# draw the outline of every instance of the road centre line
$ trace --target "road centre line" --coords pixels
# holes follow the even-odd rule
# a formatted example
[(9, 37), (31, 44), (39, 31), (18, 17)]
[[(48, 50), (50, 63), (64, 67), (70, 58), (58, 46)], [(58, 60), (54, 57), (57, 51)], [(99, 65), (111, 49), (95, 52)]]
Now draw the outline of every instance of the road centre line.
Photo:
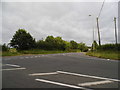
[(87, 75), (75, 73), (67, 72), (61, 71), (57, 71), (58, 73), (71, 75), (79, 76), (86, 77), (99, 79), (103, 79), (107, 80), (120, 82), (120, 80), (116, 79), (107, 78), (95, 76)]
[(86, 90), (91, 90), (93, 89), (88, 89), (86, 88), (73, 85), (66, 84), (57, 82), (47, 80), (43, 79), (34, 79), (37, 81), (48, 83), (57, 85), (69, 87), (74, 88)]
[(7, 64), (3, 64), (4, 66), (8, 66), (17, 67), (21, 67), (19, 65)]
[(44, 75), (51, 75), (58, 74), (58, 72), (52, 72), (48, 73), (40, 73), (28, 74), (31, 76)]
[(0, 70), (1, 71), (7, 71), (18, 70), (27, 69), (25, 68), (13, 68), (9, 69), (4, 69)]
[(91, 82), (81, 83), (77, 85), (81, 86), (89, 86), (102, 84), (112, 83), (114, 81), (107, 80), (103, 80), (105, 81), (101, 81)]

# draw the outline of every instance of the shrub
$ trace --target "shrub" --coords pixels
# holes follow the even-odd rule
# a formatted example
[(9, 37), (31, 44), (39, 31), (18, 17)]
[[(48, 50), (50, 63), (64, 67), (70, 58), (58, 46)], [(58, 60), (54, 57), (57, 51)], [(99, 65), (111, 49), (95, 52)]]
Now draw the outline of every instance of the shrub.
[(109, 50), (116, 51), (120, 51), (120, 44), (103, 44), (105, 45), (98, 46), (97, 50)]

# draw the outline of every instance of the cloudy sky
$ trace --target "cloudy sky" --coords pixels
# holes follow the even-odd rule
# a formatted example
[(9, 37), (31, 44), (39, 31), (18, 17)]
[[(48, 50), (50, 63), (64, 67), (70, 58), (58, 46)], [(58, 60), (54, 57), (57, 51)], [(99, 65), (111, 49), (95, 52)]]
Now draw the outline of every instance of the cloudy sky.
[[(20, 28), (27, 30), (36, 40), (40, 40), (40, 39), (44, 38), (49, 35), (57, 36), (61, 36), (63, 39), (67, 41), (74, 40), (77, 42), (83, 42), (87, 44), (87, 45), (91, 45), (91, 44), (93, 40), (93, 26), (94, 28), (94, 34), (95, 34), (94, 38), (98, 41), (96, 23), (96, 18), (98, 15), (99, 14), (102, 3), (103, 2), (2, 2), (2, 42), (0, 39), (0, 43), (5, 43), (9, 43), (16, 31)], [(101, 40), (102, 44), (107, 43), (115, 43), (114, 30), (114, 23), (113, 19), (114, 17), (118, 17), (118, 3), (116, 2), (106, 2), (105, 1), (104, 6), (99, 19), (100, 28)]]

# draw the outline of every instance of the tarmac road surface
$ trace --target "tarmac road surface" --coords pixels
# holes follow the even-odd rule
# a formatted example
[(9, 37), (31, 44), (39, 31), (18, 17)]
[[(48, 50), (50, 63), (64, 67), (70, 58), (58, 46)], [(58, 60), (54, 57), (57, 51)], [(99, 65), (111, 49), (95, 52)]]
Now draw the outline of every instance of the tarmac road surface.
[(3, 57), (2, 60), (2, 88), (75, 88), (89, 90), (99, 88), (117, 88), (119, 87), (119, 83), (120, 81), (118, 77), (118, 60), (114, 60), (104, 59), (88, 56), (82, 53), (62, 53), (61, 54), (57, 54), (37, 55), (29, 55), (21, 56)]

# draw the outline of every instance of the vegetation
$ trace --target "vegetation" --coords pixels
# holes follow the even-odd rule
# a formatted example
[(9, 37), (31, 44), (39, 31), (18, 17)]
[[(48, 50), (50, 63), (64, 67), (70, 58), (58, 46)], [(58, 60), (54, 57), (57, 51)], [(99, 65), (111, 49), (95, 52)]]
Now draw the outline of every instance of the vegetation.
[(92, 56), (96, 56), (101, 58), (114, 59), (120, 60), (120, 44), (103, 44), (105, 45), (98, 46), (92, 51), (87, 52), (86, 54)]
[(43, 54), (58, 53), (72, 52), (85, 51), (85, 52), (88, 51), (88, 47), (84, 44), (86, 43), (78, 43), (73, 40), (72, 40), (69, 42), (62, 39), (62, 37), (58, 37), (48, 36), (44, 39), (46, 40), (40, 40), (36, 41), (27, 31), (23, 29), (19, 29), (13, 36), (13, 37), (9, 44), (10, 45), (9, 49), (4, 43), (3, 48), (2, 52), (3, 50), (2, 56), (10, 56), (14, 55), (29, 54)]
[(113, 59), (120, 60), (120, 51), (95, 51), (93, 52), (87, 52), (86, 54), (91, 56), (95, 56), (100, 58)]
[(33, 39), (33, 37), (28, 33), (27, 32), (27, 31), (23, 29), (18, 29), (20, 30), (16, 31), (15, 35), (13, 37), (10, 43), (10, 47), (11, 46), (17, 49), (18, 50), (26, 50), (36, 47), (34, 46), (35, 44), (35, 39)]
[(2, 47), (2, 51), (8, 51), (9, 50), (8, 46), (5, 45), (7, 44), (4, 44), (0, 47)]
[(49, 54), (62, 53), (76, 52), (80, 52), (80, 50), (74, 50), (76, 49), (69, 51), (55, 50), (42, 50), (38, 49), (24, 50), (18, 51), (14, 48), (10, 49), (11, 50), (4, 52), (6, 51), (2, 52), (2, 56), (14, 56), (19, 55), (32, 54)]
[[(96, 41), (93, 42), (91, 51), (88, 51), (88, 47), (84, 44), (86, 43), (78, 43), (73, 40), (72, 40), (69, 42), (62, 39), (62, 37), (58, 37), (48, 36), (44, 39), (46, 40), (40, 40), (36, 41), (27, 31), (23, 29), (20, 29), (14, 34), (12, 39), (8, 45), (4, 44), (2, 45), (0, 45), (1, 50), (2, 48), (2, 52), (0, 52), (1, 55), (2, 53), (2, 56), (12, 56), (16, 55), (31, 54), (47, 54), (60, 53), (77, 52), (87, 52), (86, 54), (88, 55), (95, 56), (103, 58), (116, 59), (120, 59), (120, 57), (118, 57), (120, 52), (120, 44), (106, 44), (99, 46)], [(9, 47), (7, 46), (9, 45), (11, 46)]]

